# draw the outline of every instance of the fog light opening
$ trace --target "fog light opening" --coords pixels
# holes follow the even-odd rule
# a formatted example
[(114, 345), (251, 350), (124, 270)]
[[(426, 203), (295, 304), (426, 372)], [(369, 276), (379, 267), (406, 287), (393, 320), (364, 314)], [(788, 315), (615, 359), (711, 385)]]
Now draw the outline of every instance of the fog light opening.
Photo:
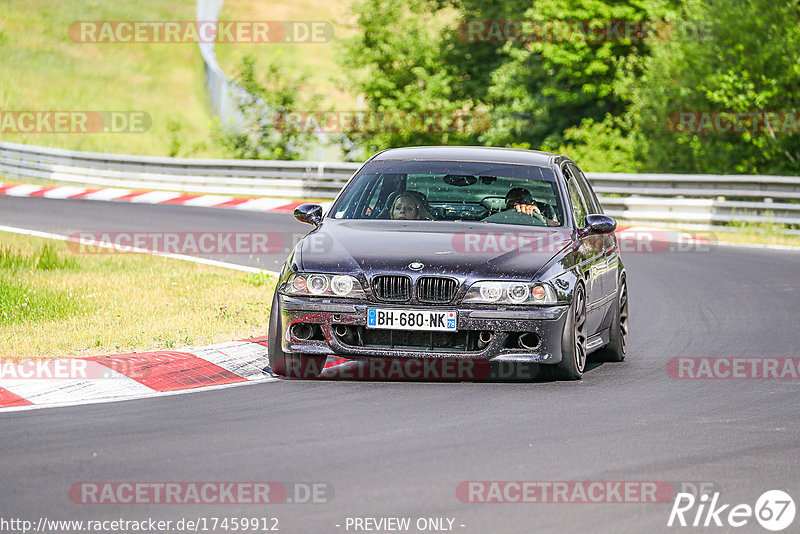
[(518, 338), (518, 346), (523, 349), (530, 350), (534, 350), (538, 349), (541, 345), (541, 338), (535, 333), (522, 333)]
[(310, 339), (313, 334), (313, 330), (312, 326), (306, 323), (295, 323), (290, 327), (291, 336), (301, 341), (306, 341)]

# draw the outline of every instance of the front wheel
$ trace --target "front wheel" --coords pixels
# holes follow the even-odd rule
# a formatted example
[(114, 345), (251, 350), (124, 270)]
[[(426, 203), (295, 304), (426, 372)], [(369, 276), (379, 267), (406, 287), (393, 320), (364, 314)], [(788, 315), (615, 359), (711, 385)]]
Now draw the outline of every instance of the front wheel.
[(283, 352), (281, 340), (282, 332), (280, 325), (281, 315), (279, 298), (277, 288), (274, 295), (270, 314), (268, 336), (268, 356), (269, 364), (273, 374), (289, 378), (317, 378), (320, 374), (325, 362), (325, 356), (305, 356)]
[(585, 368), (587, 351), (586, 346), (586, 306), (585, 291), (582, 285), (577, 285), (575, 291), (572, 302), (562, 336), (562, 361), (552, 366), (553, 378), (561, 380), (577, 380), (581, 379)]
[(270, 367), (273, 373), (282, 376), (287, 376), (287, 371), (286, 360), (287, 354), (283, 352), (281, 340), (280, 317), (280, 307), (277, 288), (274, 295), (270, 312), (268, 332), (268, 358)]

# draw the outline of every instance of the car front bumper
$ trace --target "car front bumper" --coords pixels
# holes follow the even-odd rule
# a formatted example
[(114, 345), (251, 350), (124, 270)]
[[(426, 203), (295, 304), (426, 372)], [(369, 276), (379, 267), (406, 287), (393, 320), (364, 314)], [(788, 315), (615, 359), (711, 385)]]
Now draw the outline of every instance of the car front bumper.
[[(560, 362), (562, 357), (561, 340), (569, 306), (563, 305), (530, 308), (510, 307), (504, 309), (479, 307), (453, 306), (421, 306), (377, 304), (360, 301), (354, 303), (321, 299), (304, 299), (279, 295), (281, 314), (280, 328), (283, 352), (322, 356), (339, 356), (349, 359), (374, 358), (461, 359), (483, 360), (494, 362), (523, 362), (553, 364)], [(450, 350), (438, 348), (434, 350), (407, 347), (359, 346), (344, 343), (332, 328), (336, 325), (367, 328), (367, 311), (369, 307), (457, 311), (457, 331), (488, 331), (494, 334), (490, 342), (479, 350)], [(536, 333), (542, 343), (534, 350), (522, 349), (512, 343), (514, 334), (522, 332)], [(291, 326), (295, 323), (306, 323), (319, 328), (317, 339), (299, 340), (292, 335)]]

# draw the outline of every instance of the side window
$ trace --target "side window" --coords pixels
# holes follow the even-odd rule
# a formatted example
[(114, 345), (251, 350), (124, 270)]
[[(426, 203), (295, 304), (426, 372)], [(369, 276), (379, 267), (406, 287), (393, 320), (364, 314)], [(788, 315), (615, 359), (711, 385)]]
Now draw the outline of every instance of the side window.
[(565, 165), (564, 170), (565, 177), (567, 178), (567, 185), (572, 207), (572, 211), (577, 227), (584, 227), (584, 220), (588, 212), (587, 207), (582, 195), (576, 178)]
[(602, 214), (603, 212), (601, 207), (584, 174), (573, 164), (569, 163), (568, 166), (570, 169), (572, 175), (577, 179), (580, 190), (588, 208), (588, 212), (594, 214)]

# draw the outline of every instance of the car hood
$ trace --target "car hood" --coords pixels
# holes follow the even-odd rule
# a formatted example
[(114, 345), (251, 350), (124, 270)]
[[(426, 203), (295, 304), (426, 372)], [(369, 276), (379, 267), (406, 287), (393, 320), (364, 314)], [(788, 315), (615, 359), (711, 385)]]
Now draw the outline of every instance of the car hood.
[(372, 275), (385, 272), (413, 272), (409, 266), (413, 261), (424, 264), (419, 274), (451, 275), (461, 279), (487, 277), (530, 279), (556, 254), (571, 242), (571, 233), (564, 228), (526, 227), (499, 224), (417, 221), (377, 221), (325, 219), (322, 225), (299, 243), (298, 250), (301, 270), (308, 272), (344, 273)]

